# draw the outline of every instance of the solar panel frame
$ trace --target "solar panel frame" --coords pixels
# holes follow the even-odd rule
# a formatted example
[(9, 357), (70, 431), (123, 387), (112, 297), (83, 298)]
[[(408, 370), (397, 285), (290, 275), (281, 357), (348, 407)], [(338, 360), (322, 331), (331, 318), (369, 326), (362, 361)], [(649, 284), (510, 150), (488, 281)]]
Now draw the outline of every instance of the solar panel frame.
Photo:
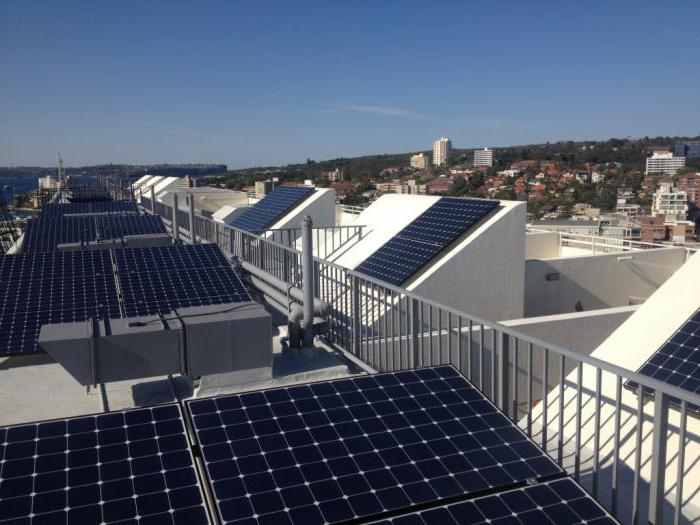
[(355, 268), (356, 271), (396, 286), (402, 285), (423, 268), (431, 260), (447, 249), (460, 237), (470, 230), (501, 203), (496, 200), (485, 200), (442, 197)]
[(129, 519), (147, 523), (162, 523), (196, 525), (210, 523), (203, 490), (198, 478), (182, 412), (176, 403), (157, 406), (24, 424), (0, 428), (0, 515), (0, 523), (17, 523), (21, 520), (34, 523), (126, 523)]
[(600, 525), (614, 525), (619, 524), (601, 505), (570, 478), (563, 478), (473, 499), (371, 522), (372, 525), (512, 525), (535, 524)]
[(230, 226), (252, 232), (260, 231), (269, 228), (283, 216), (309, 197), (315, 192), (315, 188), (304, 186), (279, 186), (231, 222)]
[(204, 460), (206, 474), (222, 522), (259, 524), (270, 523), (302, 523), (310, 525), (368, 518), (389, 511), (399, 511), (420, 503), (436, 502), (462, 494), (473, 494), (529, 479), (563, 475), (563, 470), (450, 365), (402, 372), (359, 377), (190, 401), (186, 404)]
[[(637, 371), (638, 373), (682, 389), (695, 394), (700, 394), (700, 307), (694, 313), (690, 315), (662, 346), (653, 353)], [(634, 381), (626, 381), (625, 385), (628, 389), (638, 392), (638, 383)], [(653, 390), (647, 387), (642, 387), (643, 396), (653, 397)], [(673, 405), (679, 406), (682, 402), (677, 398), (671, 395), (669, 399)], [(693, 404), (688, 404), (688, 409), (694, 412), (700, 412), (700, 406)]]

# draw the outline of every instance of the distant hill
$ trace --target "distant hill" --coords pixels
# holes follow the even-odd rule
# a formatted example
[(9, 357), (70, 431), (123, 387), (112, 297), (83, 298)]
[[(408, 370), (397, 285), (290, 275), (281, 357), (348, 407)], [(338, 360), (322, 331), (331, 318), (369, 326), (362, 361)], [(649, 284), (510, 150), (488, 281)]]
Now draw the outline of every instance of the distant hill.
[[(700, 136), (695, 137), (648, 137), (637, 139), (611, 139), (603, 141), (567, 141), (493, 148), (496, 166), (501, 169), (507, 169), (514, 161), (523, 160), (553, 161), (563, 167), (582, 168), (587, 164), (620, 163), (626, 170), (643, 170), (652, 146), (665, 145), (671, 147), (678, 142), (700, 140)], [(229, 171), (228, 176), (242, 183), (249, 183), (253, 181), (271, 177), (296, 180), (320, 177), (323, 173), (339, 168), (344, 169), (347, 180), (364, 180), (378, 177), (385, 168), (409, 166), (411, 155), (421, 152), (409, 152), (334, 159), (319, 161), (309, 160), (305, 163), (273, 167), (256, 167)], [(471, 163), (473, 149), (454, 148), (452, 164)]]

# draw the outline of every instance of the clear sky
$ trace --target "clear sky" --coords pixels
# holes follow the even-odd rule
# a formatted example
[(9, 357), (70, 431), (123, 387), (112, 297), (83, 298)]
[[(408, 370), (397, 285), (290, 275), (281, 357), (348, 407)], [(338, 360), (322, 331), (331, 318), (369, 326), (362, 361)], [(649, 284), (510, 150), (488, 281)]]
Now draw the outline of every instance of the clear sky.
[(548, 141), (654, 135), (695, 135), (700, 133), (700, 3), (696, 0), (660, 2), (607, 0), (400, 2), (386, 0), (258, 1), (60, 1), (0, 0), (0, 165), (55, 165), (59, 150), (69, 166), (93, 163), (222, 162), (233, 168), (378, 153), (426, 150), (437, 136), (449, 136), (456, 147), (511, 145)]

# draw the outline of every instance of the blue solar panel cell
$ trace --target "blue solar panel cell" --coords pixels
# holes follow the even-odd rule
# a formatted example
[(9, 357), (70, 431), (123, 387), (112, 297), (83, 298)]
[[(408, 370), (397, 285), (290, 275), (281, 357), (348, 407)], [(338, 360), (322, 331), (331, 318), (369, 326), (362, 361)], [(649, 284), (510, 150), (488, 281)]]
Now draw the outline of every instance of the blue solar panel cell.
[(523, 525), (530, 524), (549, 525), (614, 525), (618, 523), (597, 502), (577, 485), (573, 480), (566, 478), (477, 498), (469, 501), (443, 506), (374, 522), (373, 525)]
[(282, 186), (275, 189), (233, 221), (230, 226), (248, 231), (259, 231), (270, 227), (289, 211), (311, 195), (315, 190), (314, 188), (302, 186)]
[[(642, 366), (637, 372), (641, 374), (693, 393), (700, 393), (700, 307), (680, 327)], [(625, 384), (629, 388), (637, 390), (639, 385), (631, 380)], [(700, 406), (689, 404), (688, 408), (696, 412), (700, 412)], [(653, 395), (652, 389), (644, 388), (644, 395)], [(677, 405), (681, 404), (679, 399), (672, 397), (671, 402)]]
[(208, 524), (209, 520), (189, 447), (181, 414), (177, 404), (0, 428), (0, 523), (69, 523), (84, 524), (125, 523)]
[(454, 198), (444, 197), (435, 203), (381, 247), (357, 267), (357, 271), (396, 286), (402, 285), (431, 260), (499, 205), (499, 201)]
[(188, 402), (221, 519), (228, 523), (303, 523), (307, 525), (343, 522), (407, 508), (417, 504), (509, 486), (526, 480), (561, 474), (561, 469), (451, 366), (348, 379)]

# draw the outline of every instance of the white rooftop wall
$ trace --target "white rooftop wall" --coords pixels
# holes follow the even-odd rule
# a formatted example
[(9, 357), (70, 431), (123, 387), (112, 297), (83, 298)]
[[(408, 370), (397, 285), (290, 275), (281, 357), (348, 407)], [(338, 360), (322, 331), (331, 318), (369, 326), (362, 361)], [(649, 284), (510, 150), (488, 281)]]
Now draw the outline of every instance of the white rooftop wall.
[[(525, 238), (524, 234), (525, 204), (520, 202), (502, 201), (494, 213), (451, 248), (443, 253), (409, 282), (406, 288), (424, 297), (454, 308), (489, 319), (498, 320), (519, 318), (523, 317)], [(383, 195), (359, 215), (355, 224), (367, 226), (362, 239), (332, 261), (348, 268), (354, 269), (409, 224), (439, 200), (439, 196), (396, 195)]]
[[(700, 304), (700, 253), (695, 255), (657, 290), (643, 305), (593, 352), (592, 357), (635, 371), (687, 320)], [(624, 387), (621, 395), (620, 500), (623, 512), (631, 512), (633, 471), (636, 451), (637, 395)], [(690, 416), (687, 421), (683, 502), (683, 523), (697, 523), (700, 517), (700, 419)], [(600, 429), (598, 433), (601, 445), (601, 487), (610, 487), (612, 445), (616, 429), (615, 420), (616, 377), (611, 374), (603, 374), (601, 384)], [(590, 462), (595, 431), (594, 421), (595, 407), (596, 373), (593, 367), (583, 366), (581, 429), (583, 481), (590, 480)], [(669, 433), (667, 441), (667, 464), (665, 484), (667, 505), (664, 509), (664, 523), (670, 523), (673, 517), (672, 508), (675, 504), (677, 461), (679, 445), (678, 433), (680, 417), (679, 411), (672, 406), (669, 416)], [(645, 405), (640, 452), (643, 463), (641, 470), (641, 494), (642, 516), (646, 515), (650, 477), (654, 402), (649, 400)], [(566, 450), (571, 450), (576, 436), (576, 370), (567, 376), (564, 394), (564, 438)], [(559, 391), (558, 386), (548, 394), (549, 436), (551, 448), (556, 451), (558, 420)], [(535, 426), (543, 419), (541, 403), (532, 410)], [(610, 495), (610, 490), (603, 490), (601, 496), (604, 504)]]

